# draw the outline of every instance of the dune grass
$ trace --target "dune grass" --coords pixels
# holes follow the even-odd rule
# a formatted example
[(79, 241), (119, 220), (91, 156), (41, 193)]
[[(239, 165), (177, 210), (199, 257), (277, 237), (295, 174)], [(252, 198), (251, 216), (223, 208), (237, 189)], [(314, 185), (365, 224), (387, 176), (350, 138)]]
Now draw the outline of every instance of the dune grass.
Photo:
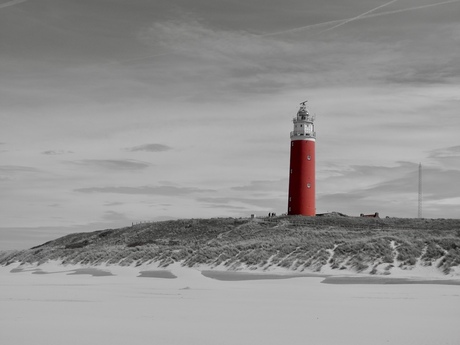
[(375, 273), (378, 265), (413, 267), (418, 262), (426, 266), (435, 265), (441, 272), (449, 273), (452, 267), (460, 266), (460, 220), (444, 219), (373, 219), (349, 217), (315, 217), (283, 216), (279, 217), (252, 219), (234, 218), (194, 219), (139, 224), (130, 227), (69, 235), (30, 249), (0, 255), (0, 264), (5, 265), (12, 262), (41, 263), (51, 260), (60, 260), (64, 263), (97, 265), (102, 263), (127, 265), (157, 262), (164, 267), (179, 261), (186, 266), (205, 265), (226, 267), (233, 270), (242, 267), (256, 269), (267, 269), (271, 267), (281, 267), (292, 270), (309, 270), (318, 271), (327, 265), (336, 270), (346, 269), (363, 272)]

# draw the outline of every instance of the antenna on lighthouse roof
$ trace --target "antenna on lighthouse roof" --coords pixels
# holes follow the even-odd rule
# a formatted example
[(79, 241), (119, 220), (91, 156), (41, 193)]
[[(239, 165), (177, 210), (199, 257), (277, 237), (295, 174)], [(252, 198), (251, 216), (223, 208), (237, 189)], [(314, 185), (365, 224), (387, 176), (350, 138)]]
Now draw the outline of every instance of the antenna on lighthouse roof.
[(305, 103), (309, 102), (307, 101), (309, 100), (305, 100), (305, 101), (300, 103), (300, 105), (306, 106), (305, 105)]

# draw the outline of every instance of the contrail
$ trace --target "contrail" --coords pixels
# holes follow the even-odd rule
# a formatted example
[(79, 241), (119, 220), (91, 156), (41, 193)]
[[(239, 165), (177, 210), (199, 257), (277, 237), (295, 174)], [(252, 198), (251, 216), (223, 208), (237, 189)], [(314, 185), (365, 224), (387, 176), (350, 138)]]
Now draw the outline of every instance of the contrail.
[[(377, 17), (399, 13), (408, 11), (412, 11), (427, 8), (433, 7), (441, 5), (453, 3), (460, 2), (460, 0), (451, 0), (430, 4), (396, 10), (388, 11), (377, 13), (371, 13), (381, 8), (390, 5), (398, 0), (393, 0), (389, 2), (379, 6), (358, 16), (352, 18), (336, 20), (318, 23), (286, 30), (264, 34), (254, 35), (254, 37), (264, 37), (273, 36), (301, 31), (307, 29), (324, 27), (332, 24), (336, 25), (332, 27), (319, 32), (321, 33), (332, 30), (351, 21)], [(170, 55), (172, 53), (159, 53), (157, 54), (149, 55), (136, 58), (127, 59), (119, 62), (122, 63), (128, 63), (138, 61), (146, 60), (160, 56)], [(22, 2), (28, 0), (17, 0), (13, 2)]]
[(331, 31), (350, 22), (354, 21), (366, 16), (375, 11), (379, 9), (387, 6), (399, 0), (392, 0), (387, 3), (386, 3), (368, 11), (357, 16), (346, 20), (330, 28), (324, 30), (318, 33), (320, 33), (330, 31)]
[(0, 9), (11, 6), (16, 5), (27, 1), (29, 0), (14, 0), (1, 4), (0, 5)]
[(303, 29), (308, 29), (318, 27), (326, 26), (330, 24), (335, 24), (345, 22), (343, 21), (345, 20), (341, 19), (340, 20), (336, 20), (318, 23), (300, 27), (295, 28), (281, 31), (263, 34), (255, 35), (259, 37), (272, 36), (278, 35), (286, 33), (290, 33), (305, 30)]
[[(360, 16), (357, 19), (356, 17), (347, 19), (328, 21), (295, 28), (266, 34), (258, 35), (260, 37), (272, 36), (279, 35), (287, 33), (291, 33), (317, 27), (320, 27), (332, 24), (340, 24), (352, 20), (358, 20), (377, 17), (411, 11), (422, 9), (453, 3), (460, 2), (460, 0), (451, 0), (430, 4), (413, 7), (402, 9), (369, 14)], [(375, 11), (376, 9), (372, 10)]]
[(431, 4), (423, 5), (420, 6), (403, 9), (390, 11), (374, 14), (372, 14), (365, 17), (367, 18), (376, 17), (385, 15), (392, 14), (409, 11), (433, 7), (440, 5), (448, 4), (453, 3), (460, 2), (460, 0), (450, 0), (448, 1), (440, 2)]

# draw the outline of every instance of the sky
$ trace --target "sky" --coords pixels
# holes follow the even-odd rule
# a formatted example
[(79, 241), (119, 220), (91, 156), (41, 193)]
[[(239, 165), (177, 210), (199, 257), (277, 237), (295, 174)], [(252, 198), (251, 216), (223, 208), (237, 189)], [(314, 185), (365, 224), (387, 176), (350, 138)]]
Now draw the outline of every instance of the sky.
[(0, 0), (0, 250), (25, 248), (69, 233), (123, 227), (137, 222), (184, 218), (241, 217), (287, 212), (290, 133), (300, 102), (307, 100), (308, 111), (316, 116), (316, 207), (318, 213), (337, 211), (353, 216), (377, 212), (384, 217), (418, 217), (418, 165), (422, 163), (423, 218), (460, 218), (460, 90), (460, 0), (443, 1), (429, 0), (193, 0)]

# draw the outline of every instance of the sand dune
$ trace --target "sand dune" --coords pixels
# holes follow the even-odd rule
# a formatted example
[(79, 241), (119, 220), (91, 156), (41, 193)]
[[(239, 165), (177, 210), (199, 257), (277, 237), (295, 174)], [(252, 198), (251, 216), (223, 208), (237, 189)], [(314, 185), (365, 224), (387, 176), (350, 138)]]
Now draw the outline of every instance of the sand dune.
[(370, 275), (412, 276), (458, 276), (460, 265), (460, 220), (444, 219), (418, 219), (388, 218), (382, 219), (339, 216), (307, 217), (281, 216), (255, 219), (239, 218), (189, 219), (139, 224), (124, 228), (71, 234), (26, 250), (0, 254), (0, 265), (16, 262), (31, 263), (44, 263), (50, 260), (59, 260), (67, 264), (99, 265), (105, 263), (124, 266), (141, 265), (156, 262), (165, 267), (177, 263), (190, 267), (207, 266), (222, 270), (290, 271), (300, 273), (314, 272), (327, 274), (366, 273)]

